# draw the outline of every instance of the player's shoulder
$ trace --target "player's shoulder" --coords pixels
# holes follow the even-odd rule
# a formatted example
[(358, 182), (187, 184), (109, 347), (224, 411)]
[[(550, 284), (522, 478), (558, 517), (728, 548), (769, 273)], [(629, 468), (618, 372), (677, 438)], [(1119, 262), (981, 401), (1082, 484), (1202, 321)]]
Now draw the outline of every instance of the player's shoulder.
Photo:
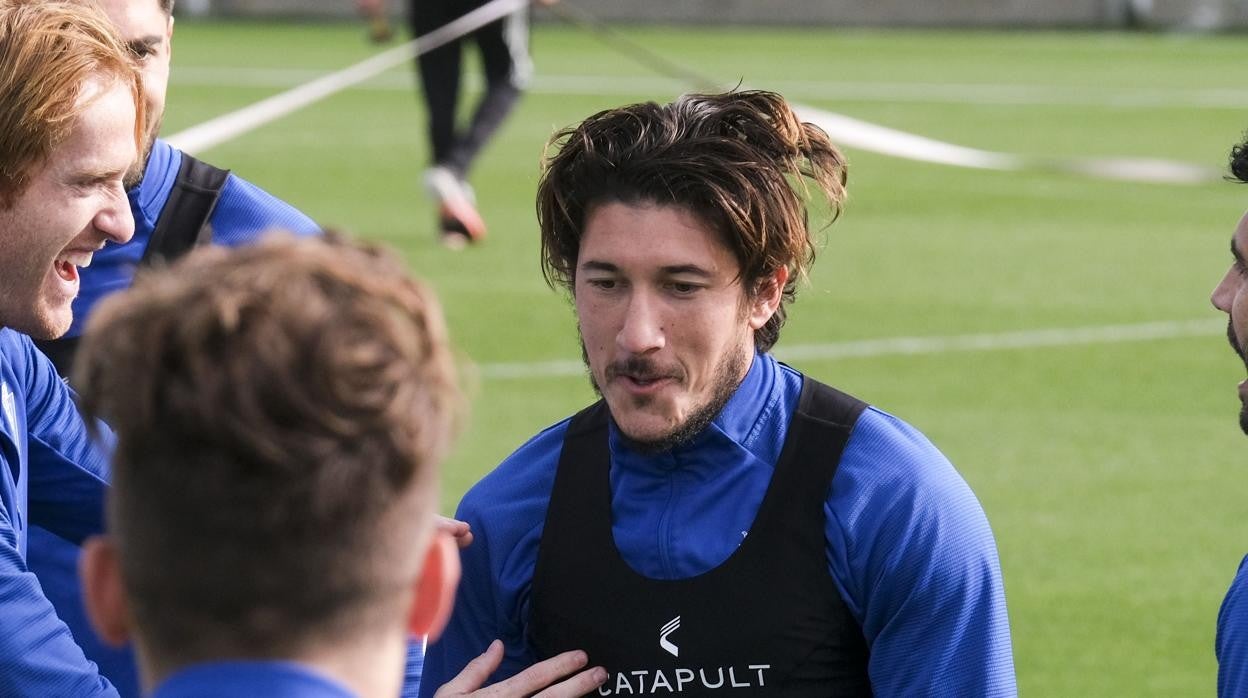
[(15, 372), (20, 373), (30, 367), (40, 355), (34, 345), (32, 340), (26, 335), (7, 328), (0, 328), (0, 364), (5, 365)]
[(1233, 629), (1240, 633), (1248, 632), (1248, 557), (1245, 557), (1241, 563), (1224, 599), (1219, 612), (1218, 623), (1218, 633), (1221, 638), (1223, 631)]
[(909, 521), (911, 526), (936, 525), (943, 522), (939, 527), (987, 528), (982, 507), (968, 484), (945, 455), (919, 430), (896, 416), (877, 408), (869, 407), (861, 415), (854, 427), (837, 470), (829, 500), (833, 515), (849, 531), (865, 530), (870, 534), (877, 527), (900, 517)]
[(212, 217), (214, 241), (220, 244), (233, 246), (248, 243), (268, 230), (280, 228), (301, 235), (319, 234), (320, 228), (311, 218), (291, 204), (281, 199), (257, 185), (231, 172), (225, 182)]
[(505, 517), (512, 514), (502, 511), (539, 503), (543, 513), (549, 497), (568, 424), (571, 418), (560, 421), (544, 429), (515, 450), (496, 467), (479, 481), (466, 493), (460, 507), (460, 513), (480, 515), (500, 511)]

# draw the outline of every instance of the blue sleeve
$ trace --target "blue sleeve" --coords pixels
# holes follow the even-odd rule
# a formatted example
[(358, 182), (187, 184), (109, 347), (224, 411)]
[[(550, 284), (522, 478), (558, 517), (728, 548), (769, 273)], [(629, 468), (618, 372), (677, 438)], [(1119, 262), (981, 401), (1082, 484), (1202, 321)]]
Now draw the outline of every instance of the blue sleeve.
[(1215, 650), (1218, 663), (1217, 695), (1224, 698), (1248, 695), (1248, 556), (1242, 562), (1221, 606), (1218, 616), (1215, 643)]
[(251, 244), (268, 231), (275, 229), (285, 229), (300, 235), (313, 235), (320, 232), (319, 226), (309, 217), (294, 207), (248, 181), (231, 174), (227, 180), (211, 219), (214, 244), (233, 247)]
[(420, 696), (429, 697), (461, 671), (467, 663), (484, 652), (495, 638), (504, 642), (505, 656), (489, 683), (504, 680), (524, 670), (537, 661), (537, 654), (529, 647), (527, 635), (528, 600), (548, 503), (567, 422), (562, 422), (538, 434), (470, 490), (461, 503), (455, 517), (470, 524), (475, 541), (461, 552), (462, 574), (452, 615), (442, 637), (427, 648)]
[[(21, 408), (24, 415), (30, 453), (25, 462), (11, 463), (12, 451), (0, 448), (0, 466), (13, 473), (26, 465), (31, 504), (38, 500), (48, 503), (58, 497), (48, 483), (61, 480), (69, 487), (66, 506), (45, 506), (43, 510), (63, 514), (59, 521), (41, 522), (33, 512), (25, 522), (19, 505), (4, 497), (0, 506), (0, 696), (117, 696), (112, 687), (83, 654), (45, 596), (34, 574), (29, 571), (22, 553), (21, 530), (32, 523), (53, 524), (66, 535), (81, 536), (100, 531), (100, 503), (103, 497), (103, 482), (92, 467), (102, 467), (102, 459), (90, 460), (92, 466), (75, 471), (67, 456), (84, 455), (89, 451), (81, 419), (62, 423), (68, 432), (63, 439), (47, 432), (50, 425), (76, 411), (66, 386), (57, 378), (49, 360), (34, 349), (28, 338), (22, 338), (9, 356), (21, 384)], [(48, 459), (48, 443), (66, 448), (57, 458)], [(93, 511), (78, 513), (67, 511), (78, 503)], [(44, 468), (63, 471), (55, 476), (44, 472)]]
[(406, 659), (404, 681), (401, 692), (400, 698), (418, 698), (423, 673), (424, 653), (424, 640), (420, 637), (409, 638)]
[[(73, 393), (59, 377), (52, 363), (27, 342), (29, 364), (27, 391), (27, 408), (29, 448), (29, 502), (31, 522), (74, 543), (80, 543), (86, 537), (103, 531), (104, 502), (109, 475), (107, 455), (101, 446), (90, 438), (84, 420), (75, 403)], [(112, 439), (106, 427), (99, 425), (101, 435), (106, 439)]]
[(1011, 696), (1017, 693), (1004, 591), (995, 541), (980, 503), (950, 463), (918, 431), (882, 412), (870, 408), (862, 415), (846, 447), (827, 506), (830, 566), (850, 610), (860, 622), (870, 650), (869, 673), (876, 696)]

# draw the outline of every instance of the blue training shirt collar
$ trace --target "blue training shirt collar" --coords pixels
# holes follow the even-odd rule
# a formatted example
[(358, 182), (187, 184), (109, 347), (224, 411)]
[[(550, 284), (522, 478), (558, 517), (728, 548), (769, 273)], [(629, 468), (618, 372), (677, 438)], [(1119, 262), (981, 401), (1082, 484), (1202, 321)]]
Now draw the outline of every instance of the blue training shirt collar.
[(185, 668), (171, 675), (156, 688), (150, 698), (213, 698), (221, 696), (264, 696), (268, 698), (358, 698), (355, 694), (342, 684), (306, 665), (288, 661), (240, 661), (236, 660), (199, 664)]
[(136, 222), (136, 227), (150, 232), (154, 226), (175, 182), (181, 162), (182, 153), (162, 139), (157, 139), (154, 143), (140, 184), (128, 192), (133, 209), (144, 220)]

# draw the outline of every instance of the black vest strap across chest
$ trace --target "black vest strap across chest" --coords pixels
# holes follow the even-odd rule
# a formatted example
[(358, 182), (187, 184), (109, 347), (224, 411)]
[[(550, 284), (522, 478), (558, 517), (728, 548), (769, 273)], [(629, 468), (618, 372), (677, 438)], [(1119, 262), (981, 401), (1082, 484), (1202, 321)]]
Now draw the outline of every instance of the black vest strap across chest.
[(783, 450), (750, 531), (735, 552), (720, 565), (695, 577), (673, 580), (650, 579), (636, 572), (621, 558), (612, 533), (607, 409), (601, 401), (573, 417), (566, 435), (540, 545), (531, 594), (529, 637), (542, 658), (579, 647), (611, 674), (600, 695), (680, 694), (713, 696), (725, 690), (742, 695), (827, 696), (870, 696), (865, 642), (860, 628), (841, 598), (827, 566), (824, 505), (846, 441), (865, 404), (832, 388), (805, 378), (797, 412), (790, 423)]
[[(210, 219), (229, 174), (228, 170), (221, 169), (183, 153), (179, 170), (172, 188), (155, 226), (140, 262), (140, 268), (174, 261), (198, 245), (208, 244), (212, 238)], [(68, 377), (80, 342), (79, 336), (49, 340), (36, 340), (37, 347), (50, 358), (62, 377)]]

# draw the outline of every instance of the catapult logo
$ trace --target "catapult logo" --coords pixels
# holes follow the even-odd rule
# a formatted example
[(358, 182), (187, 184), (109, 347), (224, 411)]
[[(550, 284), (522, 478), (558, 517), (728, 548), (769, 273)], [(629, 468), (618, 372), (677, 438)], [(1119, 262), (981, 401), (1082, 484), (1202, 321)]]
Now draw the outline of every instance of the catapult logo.
[[(637, 695), (662, 693), (677, 694), (688, 692), (725, 689), (761, 688), (766, 686), (766, 676), (771, 664), (756, 663), (740, 665), (728, 665), (704, 667), (664, 667), (613, 672), (598, 690), (599, 696)], [(661, 649), (674, 657), (679, 657), (680, 650), (671, 637), (681, 626), (681, 616), (678, 615), (660, 627), (658, 644)]]
[(668, 639), (671, 634), (679, 629), (681, 617), (677, 616), (667, 623), (660, 629), (659, 642), (660, 647), (675, 657), (679, 657), (679, 647), (677, 646)]

